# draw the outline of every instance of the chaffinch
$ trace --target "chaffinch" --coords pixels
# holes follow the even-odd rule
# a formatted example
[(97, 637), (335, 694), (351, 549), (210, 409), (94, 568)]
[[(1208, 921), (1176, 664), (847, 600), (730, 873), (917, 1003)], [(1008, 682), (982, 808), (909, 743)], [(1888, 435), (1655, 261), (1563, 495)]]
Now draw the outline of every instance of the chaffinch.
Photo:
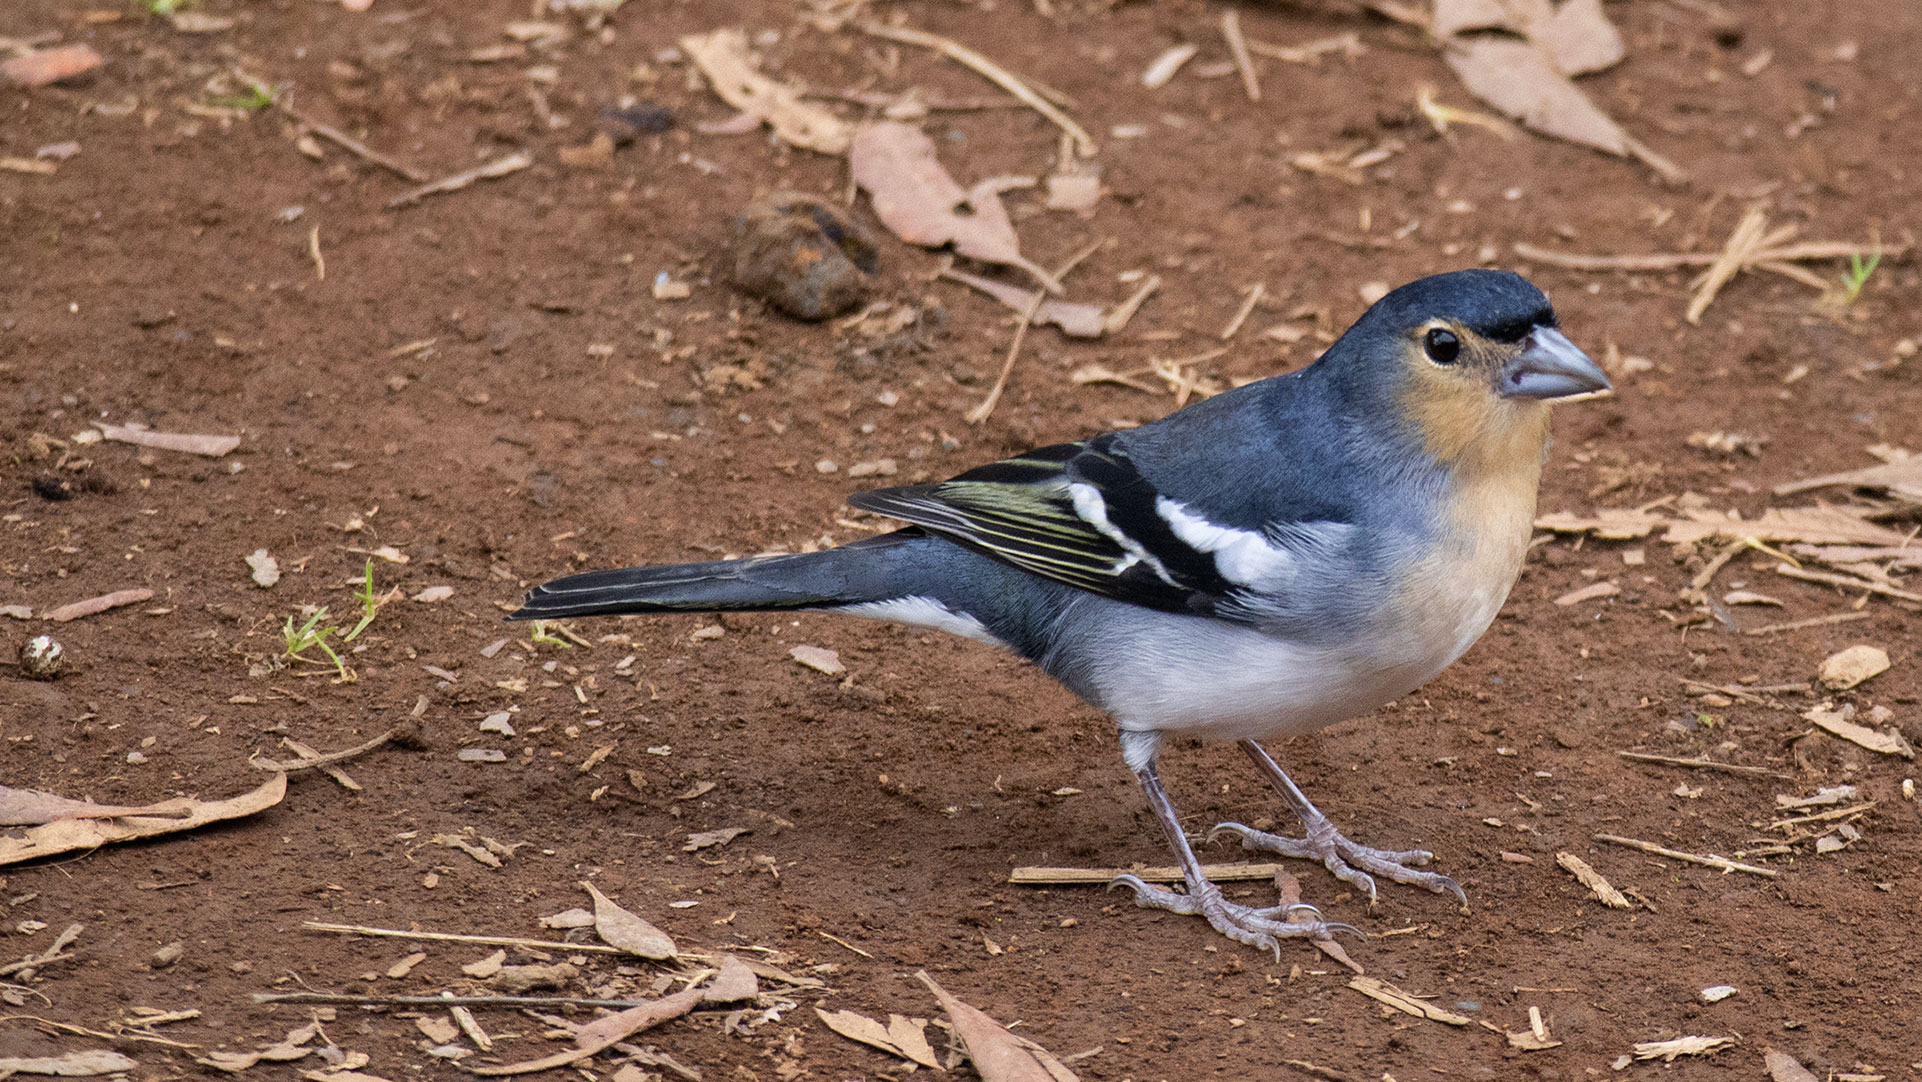
[(823, 610), (932, 628), (998, 644), (1025, 657), (1118, 722), (1120, 746), (1180, 861), (1185, 894), (1121, 876), (1142, 905), (1201, 916), (1234, 940), (1279, 952), (1278, 939), (1350, 930), (1319, 915), (1230, 903), (1206, 877), (1157, 774), (1157, 752), (1168, 734), (1237, 741), (1307, 828), (1300, 839), (1222, 823), (1246, 847), (1317, 861), (1373, 898), (1375, 875), (1466, 899), (1452, 878), (1422, 869), (1431, 853), (1372, 849), (1344, 838), (1256, 741), (1305, 733), (1368, 712), (1421, 686), (1457, 659), (1488, 628), (1523, 566), (1550, 429), (1548, 404), (1608, 391), (1606, 374), (1562, 334), (1548, 299), (1525, 279), (1506, 271), (1468, 270), (1423, 278), (1385, 295), (1310, 367), (1219, 394), (1145, 426), (1039, 449), (938, 482), (857, 493), (850, 505), (907, 522), (908, 527), (818, 553), (587, 572), (535, 587), (513, 620), (660, 612)]

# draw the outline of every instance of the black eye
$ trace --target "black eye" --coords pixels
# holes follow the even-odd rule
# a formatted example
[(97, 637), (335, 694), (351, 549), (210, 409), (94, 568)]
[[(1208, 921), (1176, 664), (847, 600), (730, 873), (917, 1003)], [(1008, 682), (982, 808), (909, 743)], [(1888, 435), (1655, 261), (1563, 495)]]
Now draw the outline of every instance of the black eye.
[(1450, 365), (1457, 361), (1461, 347), (1459, 339), (1453, 332), (1440, 328), (1434, 328), (1427, 331), (1424, 340), (1424, 346), (1428, 357), (1437, 364)]

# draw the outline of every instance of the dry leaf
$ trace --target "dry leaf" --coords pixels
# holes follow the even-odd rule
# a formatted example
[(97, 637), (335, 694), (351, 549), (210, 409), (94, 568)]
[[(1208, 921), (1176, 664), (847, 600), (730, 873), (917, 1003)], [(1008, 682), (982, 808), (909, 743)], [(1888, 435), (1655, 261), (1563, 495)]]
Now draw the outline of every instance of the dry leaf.
[(1014, 266), (1027, 271), (1054, 293), (1062, 291), (1052, 276), (1020, 255), (1019, 240), (999, 196), (1000, 183), (991, 179), (964, 191), (938, 162), (933, 141), (916, 127), (896, 122), (883, 122), (862, 128), (854, 137), (849, 152), (854, 181), (870, 194), (877, 217), (902, 240), (931, 248), (951, 244), (957, 253), (984, 262)]
[(1483, 37), (1457, 38), (1446, 43), (1444, 59), (1470, 92), (1499, 111), (1544, 134), (1594, 147), (1624, 158), (1631, 155), (1631, 140), (1625, 131), (1597, 107), (1557, 66), (1553, 56), (1535, 43), (1507, 38)]
[(1348, 987), (1405, 1013), (1418, 1017), (1458, 1026), (1468, 1026), (1472, 1020), (1459, 1014), (1453, 1013), (1375, 978), (1359, 976), (1348, 981)]
[(985, 1013), (953, 996), (940, 986), (923, 970), (915, 975), (937, 998), (948, 1015), (955, 1034), (965, 1046), (983, 1082), (1077, 1082), (1077, 1076), (1039, 1045), (1012, 1033)]
[(1734, 1039), (1725, 1037), (1685, 1036), (1673, 1040), (1654, 1042), (1638, 1042), (1634, 1047), (1635, 1059), (1646, 1060), (1660, 1057), (1666, 1062), (1671, 1062), (1679, 1055), (1706, 1055), (1732, 1045)]
[(593, 898), (597, 934), (606, 943), (641, 957), (656, 960), (672, 960), (677, 954), (675, 944), (669, 936), (650, 923), (623, 908), (604, 895), (593, 884), (583, 881), (578, 884)]
[(691, 833), (682, 848), (683, 852), (694, 852), (704, 848), (725, 844), (742, 834), (748, 832), (747, 828), (726, 827), (710, 831)]
[(1765, 1064), (1772, 1082), (1821, 1082), (1818, 1078), (1804, 1067), (1791, 1055), (1769, 1048), (1764, 1048)]
[(150, 600), (155, 594), (150, 588), (135, 588), (115, 592), (79, 601), (44, 612), (42, 618), (56, 622), (65, 622), (107, 611), (115, 608)]
[(1613, 908), (1627, 909), (1633, 907), (1628, 898), (1610, 884), (1603, 876), (1584, 860), (1574, 854), (1563, 851), (1555, 854), (1558, 865), (1571, 873), (1585, 886), (1589, 888), (1602, 903)]
[(680, 38), (679, 45), (706, 76), (717, 95), (738, 110), (766, 122), (783, 142), (837, 156), (848, 151), (852, 134), (849, 124), (824, 109), (804, 102), (799, 92), (759, 72), (750, 55), (746, 35), (741, 29), (729, 28)]
[(899, 1015), (891, 1015), (889, 1025), (884, 1026), (879, 1022), (853, 1011), (843, 1010), (830, 1013), (817, 1007), (816, 1012), (822, 1022), (835, 1032), (849, 1039), (930, 1068), (938, 1068), (940, 1064), (919, 1025)]
[(1883, 489), (1912, 500), (1922, 501), (1922, 454), (1900, 452), (1891, 454), (1890, 460), (1880, 465), (1826, 475), (1776, 486), (1772, 491), (1779, 496), (1820, 487), (1838, 486)]
[(574, 1035), (577, 1047), (534, 1060), (504, 1065), (467, 1068), (474, 1074), (486, 1076), (503, 1076), (537, 1072), (564, 1066), (590, 1057), (649, 1028), (686, 1014), (701, 1002), (702, 990), (699, 986), (691, 986), (676, 994), (598, 1018), (580, 1027)]
[(0, 77), (20, 87), (33, 89), (78, 76), (92, 70), (103, 62), (101, 54), (85, 44), (73, 44), (34, 51), (0, 62)]
[(1820, 506), (1801, 508), (1767, 508), (1754, 520), (1743, 520), (1708, 510), (1684, 511), (1688, 521), (1671, 523), (1662, 539), (1673, 544), (1697, 542), (1713, 537), (1724, 537), (1732, 540), (1751, 539), (1767, 542), (1800, 542), (1814, 544), (1900, 545), (1907, 539), (1905, 534), (1864, 520), (1860, 514), (1836, 507)]
[(717, 974), (704, 991), (702, 1001), (712, 1003), (731, 1003), (751, 999), (758, 994), (758, 979), (751, 968), (734, 955), (723, 953), (719, 959)]
[(91, 849), (109, 843), (194, 829), (209, 823), (249, 815), (279, 803), (286, 793), (286, 774), (275, 774), (270, 780), (254, 791), (223, 801), (184, 801), (185, 816), (174, 818), (135, 816), (114, 819), (62, 820), (0, 836), (0, 866), (69, 851)]
[(1872, 645), (1855, 645), (1830, 656), (1823, 661), (1818, 668), (1818, 679), (1828, 690), (1839, 691), (1850, 689), (1886, 671), (1890, 666), (1890, 658), (1886, 651)]
[(62, 820), (115, 818), (129, 816), (182, 818), (190, 814), (192, 801), (182, 798), (141, 806), (118, 806), (97, 804), (90, 801), (76, 800), (36, 790), (16, 789), (0, 786), (0, 826), (35, 826)]
[(216, 1051), (195, 1060), (201, 1064), (232, 1073), (248, 1069), (262, 1061), (284, 1062), (300, 1059), (318, 1050), (304, 1046), (319, 1034), (320, 1028), (316, 1021), (287, 1032), (281, 1041), (264, 1049), (243, 1053)]
[(1440, 40), (1475, 30), (1502, 30), (1530, 40), (1547, 49), (1559, 71), (1571, 76), (1602, 70), (1619, 62), (1627, 52), (1620, 34), (1608, 20), (1598, 0), (1568, 0), (1557, 7), (1548, 0), (1436, 0), (1431, 33)]
[[(1055, 324), (1066, 336), (1078, 338), (1098, 338), (1106, 331), (1107, 313), (1098, 305), (1045, 299), (1036, 310), (1030, 322), (1036, 326)], [(987, 294), (1017, 313), (1026, 312), (1034, 300), (1034, 292), (1012, 285), (947, 268), (941, 271), (941, 276), (969, 286)]]
[(455, 591), (453, 587), (445, 585), (438, 585), (425, 588), (416, 594), (412, 596), (411, 600), (423, 603), (437, 603), (452, 597)]
[(99, 429), (105, 439), (158, 449), (176, 451), (220, 458), (236, 449), (241, 443), (241, 437), (151, 432), (139, 425), (122, 426), (96, 422), (95, 427)]
[(0, 1079), (15, 1073), (67, 1076), (94, 1076), (128, 1071), (137, 1066), (137, 1062), (117, 1052), (103, 1049), (95, 1049), (71, 1052), (51, 1057), (0, 1058)]
[(1906, 759), (1915, 759), (1914, 749), (1898, 731), (1892, 728), (1879, 731), (1854, 723), (1851, 719), (1854, 712), (1853, 706), (1847, 704), (1839, 711), (1825, 703), (1810, 710), (1801, 716), (1831, 734), (1878, 753), (1896, 755)]

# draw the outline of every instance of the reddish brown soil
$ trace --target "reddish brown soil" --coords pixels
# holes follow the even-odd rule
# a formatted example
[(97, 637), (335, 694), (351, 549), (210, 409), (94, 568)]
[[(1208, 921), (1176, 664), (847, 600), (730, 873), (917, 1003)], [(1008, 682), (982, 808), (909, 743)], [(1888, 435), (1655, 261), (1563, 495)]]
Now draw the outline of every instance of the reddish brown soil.
[[(528, 584), (574, 569), (844, 541), (849, 466), (890, 456), (905, 481), (1167, 411), (1170, 398), (1071, 381), (1074, 368), (1204, 352), (1254, 280), (1272, 297), (1209, 375), (1267, 375), (1313, 355), (1254, 336), (1305, 304), (1336, 330), (1362, 310), (1357, 287), (1469, 264), (1520, 241), (1604, 253), (1714, 247), (1750, 201), (1815, 237), (1912, 239), (1922, 10), (1907, 0), (1735, 5), (1730, 28), (1697, 3), (1613, 3), (1631, 58), (1587, 83), (1593, 96), (1694, 177), (1664, 188), (1641, 167), (1540, 138), (1434, 137), (1410, 104), (1422, 83), (1470, 104), (1435, 55), (1406, 30), (1344, 12), (1249, 6), (1250, 36), (1293, 43), (1358, 27), (1368, 53), (1312, 68), (1264, 61), (1267, 101), (1192, 69), (1159, 93), (1139, 87), (1142, 66), (1179, 39), (1222, 59), (1213, 3), (1105, 6), (1058, 0), (1052, 22), (1024, 2), (898, 5), (914, 24), (953, 35), (1065, 93), (1102, 144), (1108, 192), (1091, 220), (1045, 211), (1018, 220), (1041, 263), (1113, 237), (1072, 279), (1083, 299), (1119, 298), (1127, 269), (1158, 271), (1167, 285), (1119, 339), (1081, 344), (1036, 331), (994, 418), (966, 424), (1008, 341), (1006, 313), (928, 274), (938, 257), (887, 242), (882, 297), (924, 309), (917, 327), (883, 341), (774, 316), (726, 285), (728, 220), (758, 190), (845, 191), (842, 163), (755, 137), (693, 134), (729, 111), (656, 55), (683, 33), (728, 25), (781, 32), (768, 63), (813, 85), (983, 95), (980, 80), (924, 52), (798, 28), (790, 4), (648, 0), (531, 61), (468, 63), (529, 5), (212, 0), (197, 11), (239, 17), (229, 32), (191, 36), (111, 5), (12, 0), (0, 36), (56, 30), (106, 55), (90, 82), (0, 94), (0, 156), (73, 139), (83, 148), (50, 176), (0, 171), (0, 438), (5, 444), (2, 602), (44, 608), (140, 584), (155, 601), (62, 625), (0, 621), (1, 654), (51, 629), (73, 661), (52, 683), (0, 671), (5, 783), (123, 803), (244, 791), (285, 735), (327, 750), (355, 744), (425, 706), (423, 748), (387, 747), (348, 765), (362, 792), (301, 773), (281, 806), (221, 828), (4, 869), (5, 961), (41, 950), (70, 921), (85, 924), (75, 960), (44, 967), (19, 1012), (104, 1030), (134, 1006), (202, 1011), (166, 1035), (202, 1047), (255, 1048), (309, 1018), (308, 1008), (254, 1005), (256, 991), (469, 991), (458, 968), (488, 951), (436, 943), (408, 978), (368, 980), (414, 947), (303, 932), (304, 920), (531, 936), (590, 879), (697, 950), (760, 944), (832, 988), (740, 1037), (706, 1011), (645, 1037), (711, 1079), (898, 1078), (892, 1060), (827, 1032), (805, 1004), (930, 1015), (916, 968), (1052, 1049), (1088, 1079), (1302, 1078), (1301, 1060), (1356, 1078), (1600, 1078), (1635, 1043), (1692, 1034), (1735, 1037), (1736, 1048), (1666, 1069), (1669, 1077), (1760, 1077), (1765, 1046), (1814, 1068), (1920, 1078), (1922, 818), (1898, 788), (1910, 764), (1806, 732), (1795, 712), (1691, 704), (1678, 679), (1807, 681), (1820, 658), (1855, 641), (1884, 645), (1895, 667), (1856, 693), (1922, 743), (1917, 607), (1875, 598), (1864, 621), (1758, 638), (1670, 623), (1694, 567), (1651, 542), (1646, 567), (1624, 567), (1619, 543), (1539, 546), (1496, 629), (1455, 668), (1393, 710), (1275, 748), (1312, 795), (1359, 839), (1432, 848), (1474, 899), (1471, 913), (1397, 887), (1373, 911), (1316, 867), (1298, 868), (1307, 900), (1380, 936), (1350, 946), (1371, 974), (1510, 1031), (1537, 1005), (1561, 1048), (1518, 1053), (1497, 1033), (1387, 1014), (1305, 945), (1273, 959), (1097, 888), (1031, 890), (1005, 884), (1013, 865), (1164, 863), (1164, 847), (1100, 717), (1021, 663), (971, 642), (827, 617), (728, 619), (721, 638), (691, 639), (706, 618), (576, 622), (592, 649), (538, 647), (498, 618)], [(1542, 504), (1556, 511), (1700, 492), (1712, 506), (1759, 510), (1772, 483), (1865, 464), (1864, 445), (1922, 440), (1922, 362), (1887, 364), (1922, 325), (1913, 260), (1885, 262), (1849, 318), (1816, 315), (1808, 288), (1768, 274), (1737, 279), (1697, 328), (1682, 323), (1687, 273), (1594, 276), (1536, 267), (1576, 341), (1655, 360), (1610, 400), (1563, 410)], [(227, 123), (186, 111), (234, 63), (292, 89), (295, 105), (436, 176), (527, 146), (532, 169), (391, 211), (406, 182), (333, 148), (310, 161), (275, 111)], [(1852, 849), (1774, 859), (1775, 880), (1680, 864), (1591, 841), (1604, 831), (1722, 855), (1761, 844), (1775, 796), (1850, 781), (1879, 803)], [(390, 604), (351, 654), (356, 684), (303, 667), (268, 672), (284, 618), (309, 602), (347, 613), (364, 550), (389, 544), (412, 559), (376, 567), (381, 586), (453, 586), (451, 601)], [(96, 485), (63, 503), (33, 495), (33, 432), (67, 439), (96, 419), (245, 437), (222, 461), (110, 443), (78, 448)], [(929, 125), (958, 177), (1046, 171), (1056, 134), (1026, 110), (939, 114)], [(1233, 749), (1174, 744), (1163, 762), (1191, 829), (1280, 811)], [(401, 1014), (341, 1009), (328, 1033), (386, 1079), (457, 1076)], [(623, 147), (605, 170), (559, 164), (624, 93), (665, 104), (688, 126)], [(1392, 138), (1406, 147), (1358, 187), (1290, 169), (1286, 154)], [(1854, 599), (1740, 560), (1719, 578), (1780, 596), (1785, 620), (1839, 611)], [(1579, 853), (1650, 908), (1605, 910), (1554, 863), (1557, 850)], [(1769, 767), (1782, 778), (1686, 772), (1618, 759), (1627, 747)], [(130, 1041), (140, 1080), (204, 1072), (188, 1051)], [(496, 871), (429, 839), (466, 831), (525, 846)], [(52, 1053), (89, 1043), (15, 1022), (0, 1029), (0, 1055)], [(644, 994), (649, 981), (596, 960), (568, 993)], [(1719, 428), (1767, 438), (1758, 456), (1715, 457), (1684, 438)], [(846, 684), (787, 660), (799, 642), (839, 650)], [(241, 557), (264, 546), (287, 573), (271, 591), (250, 584)], [(1551, 605), (1594, 574), (1621, 582), (1614, 600)], [(753, 828), (724, 848), (681, 852), (690, 830)], [(657, 302), (648, 288), (661, 270), (694, 284), (689, 300)], [(497, 1009), (483, 1024), (532, 1038), (540, 1023)], [(514, 710), (512, 740), (476, 728), (497, 710)], [(465, 747), (500, 747), (505, 763), (458, 762)], [(552, 1046), (520, 1038), (495, 1054), (522, 1059)], [(1629, 488), (1588, 496), (1632, 466)]]

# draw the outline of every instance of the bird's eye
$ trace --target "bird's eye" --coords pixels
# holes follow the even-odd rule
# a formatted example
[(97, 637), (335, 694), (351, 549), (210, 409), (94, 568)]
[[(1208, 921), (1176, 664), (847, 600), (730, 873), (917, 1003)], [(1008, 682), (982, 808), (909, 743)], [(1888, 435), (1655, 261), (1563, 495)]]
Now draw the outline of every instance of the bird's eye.
[(1451, 365), (1457, 361), (1461, 346), (1458, 336), (1452, 332), (1441, 328), (1435, 328), (1428, 330), (1423, 341), (1427, 356), (1435, 363), (1443, 365)]

